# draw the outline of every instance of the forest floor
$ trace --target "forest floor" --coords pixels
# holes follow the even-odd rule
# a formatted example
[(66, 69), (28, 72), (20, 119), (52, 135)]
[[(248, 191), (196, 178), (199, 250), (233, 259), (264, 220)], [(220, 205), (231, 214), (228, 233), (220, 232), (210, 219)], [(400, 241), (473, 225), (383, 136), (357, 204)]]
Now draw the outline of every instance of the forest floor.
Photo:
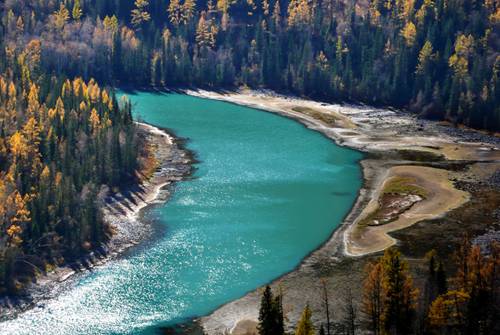
[[(436, 249), (442, 257), (449, 257), (465, 231), (482, 243), (492, 239), (500, 239), (500, 138), (472, 130), (456, 128), (444, 123), (419, 119), (414, 115), (394, 110), (370, 108), (363, 106), (337, 105), (278, 95), (269, 91), (242, 90), (237, 92), (217, 93), (199, 90), (185, 92), (191, 95), (230, 102), (276, 113), (296, 120), (308, 127), (318, 131), (339, 144), (365, 152), (365, 158), (360, 162), (363, 170), (364, 183), (353, 209), (324, 245), (312, 253), (293, 271), (276, 280), (271, 286), (277, 292), (279, 288), (284, 294), (284, 309), (288, 331), (293, 329), (305, 304), (309, 303), (313, 311), (313, 320), (317, 326), (324, 321), (320, 283), (320, 279), (326, 280), (329, 291), (334, 324), (340, 322), (343, 315), (342, 306), (346, 291), (351, 291), (359, 306), (365, 264), (379, 255), (382, 250), (396, 244), (410, 263), (417, 286), (422, 281), (423, 255), (431, 249)], [(225, 305), (209, 315), (198, 320), (205, 333), (211, 335), (226, 333), (244, 335), (256, 334), (261, 288)]]
[(83, 257), (79, 261), (56, 268), (52, 271), (41, 276), (26, 291), (24, 295), (17, 297), (8, 297), (0, 300), (0, 314), (3, 319), (15, 317), (18, 313), (37, 306), (42, 306), (45, 300), (55, 297), (72, 285), (72, 280), (76, 275), (101, 265), (121, 255), (124, 251), (150, 237), (151, 229), (141, 218), (142, 209), (153, 204), (167, 201), (172, 193), (175, 183), (190, 175), (193, 160), (190, 154), (176, 138), (165, 131), (147, 124), (138, 123), (138, 134), (151, 149), (154, 157), (147, 158), (152, 161), (148, 169), (151, 171), (142, 171), (141, 182), (123, 187), (119, 190), (110, 190), (105, 188), (98, 194), (105, 221), (109, 226), (112, 233), (109, 243)]

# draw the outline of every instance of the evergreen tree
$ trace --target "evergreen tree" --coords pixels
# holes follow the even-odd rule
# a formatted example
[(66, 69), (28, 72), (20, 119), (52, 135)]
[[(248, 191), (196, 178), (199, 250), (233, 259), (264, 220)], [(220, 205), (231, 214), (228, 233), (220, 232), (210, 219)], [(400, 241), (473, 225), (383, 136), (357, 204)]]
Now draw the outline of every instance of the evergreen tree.
[(80, 0), (75, 0), (74, 5), (72, 11), (72, 15), (73, 19), (79, 21), (83, 14), (83, 12), (80, 5)]
[(387, 332), (394, 332), (404, 334), (410, 331), (415, 314), (417, 290), (413, 287), (412, 279), (408, 273), (408, 265), (401, 257), (400, 253), (395, 248), (391, 248), (385, 251), (384, 255), (377, 263), (369, 265), (367, 269), (368, 275), (364, 284), (364, 293), (363, 310), (369, 317), (372, 329), (375, 334)]
[(301, 318), (296, 328), (295, 335), (313, 335), (315, 334), (311, 318), (312, 317), (312, 313), (308, 305), (307, 304), (302, 313)]
[(259, 312), (259, 321), (258, 330), (260, 335), (277, 335), (284, 334), (284, 325), (282, 305), (282, 299), (281, 295), (274, 297), (269, 285), (267, 285), (263, 293), (261, 300), (261, 304)]

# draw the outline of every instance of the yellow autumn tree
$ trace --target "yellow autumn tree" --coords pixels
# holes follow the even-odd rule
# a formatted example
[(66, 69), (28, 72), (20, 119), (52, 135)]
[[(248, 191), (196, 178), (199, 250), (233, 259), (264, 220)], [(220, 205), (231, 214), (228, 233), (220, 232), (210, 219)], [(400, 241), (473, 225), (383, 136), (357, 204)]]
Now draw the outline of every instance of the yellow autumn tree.
[(413, 286), (413, 281), (408, 272), (408, 263), (401, 258), (401, 254), (394, 248), (389, 248), (377, 262), (368, 266), (368, 275), (364, 283), (364, 289), (363, 310), (369, 316), (372, 330), (376, 334), (387, 332), (391, 329), (396, 331), (396, 333), (407, 333), (410, 329), (416, 308), (416, 303), (418, 292)]
[(181, 23), (182, 17), (182, 8), (180, 2), (180, 0), (171, 0), (168, 7), (169, 18), (171, 23), (175, 26), (177, 26)]
[(429, 323), (436, 333), (447, 331), (458, 333), (466, 333), (471, 328), (482, 334), (488, 334), (493, 333), (497, 316), (495, 310), (498, 301), (496, 300), (500, 292), (497, 284), (500, 276), (498, 271), (500, 264), (500, 247), (494, 243), (489, 246), (487, 252), (483, 252), (480, 246), (474, 245), (465, 237), (455, 254), (455, 260), (457, 271), (456, 275), (451, 280), (453, 287), (445, 293), (436, 298), (432, 303), (428, 313)]
[(81, 10), (80, 0), (75, 0), (74, 5), (72, 11), (72, 16), (74, 20), (79, 21), (83, 14), (82, 8)]
[(449, 65), (453, 70), (455, 76), (460, 80), (464, 80), (468, 76), (469, 72), (469, 58), (473, 51), (474, 38), (470, 35), (460, 34), (457, 38), (455, 42), (455, 52), (449, 59)]
[(418, 59), (418, 63), (416, 69), (416, 73), (421, 75), (427, 72), (429, 65), (432, 61), (435, 55), (433, 53), (433, 48), (431, 42), (427, 40), (422, 48), (419, 53)]
[(49, 117), (54, 118), (52, 117), (59, 116), (60, 120), (64, 120), (65, 112), (64, 104), (61, 98), (59, 97), (56, 102), (55, 110), (54, 108), (52, 113), (49, 112)]
[(59, 10), (53, 13), (54, 22), (54, 26), (59, 30), (62, 30), (63, 28), (66, 24), (70, 17), (70, 15), (69, 10), (68, 10), (63, 2), (62, 3), (61, 1)]
[(189, 23), (194, 16), (196, 8), (196, 4), (195, 0), (185, 0), (183, 5), (182, 6), (182, 22), (185, 24)]
[(413, 22), (409, 21), (402, 30), (401, 33), (404, 39), (407, 46), (412, 47), (415, 43), (417, 32), (416, 27)]
[(306, 306), (303, 311), (295, 332), (295, 335), (315, 335), (315, 333), (311, 318), (312, 317), (312, 313), (308, 304)]
[(466, 316), (467, 303), (471, 297), (466, 292), (459, 290), (452, 290), (440, 296), (433, 301), (428, 312), (428, 318), (432, 327), (447, 329), (454, 329), (452, 328), (460, 329), (464, 327)]
[(132, 25), (138, 29), (143, 23), (148, 22), (151, 18), (150, 13), (146, 10), (149, 5), (149, 1), (147, 0), (136, 0), (134, 3), (135, 8), (132, 10), (131, 15), (131, 19)]
[(119, 26), (117, 17), (114, 15), (110, 17), (106, 15), (103, 21), (103, 24), (106, 30), (112, 33), (113, 34), (117, 33), (118, 31)]
[(23, 198), (21, 195), (18, 191), (14, 191), (14, 202), (15, 214), (11, 221), (15, 224), (21, 224), (26, 223), (30, 221), (30, 212), (27, 207), (27, 203), (29, 200), (29, 196), (27, 195), (26, 194)]
[(39, 95), (39, 89), (35, 84), (31, 84), (28, 96), (28, 103), (26, 111), (27, 111), (27, 115), (31, 117), (35, 116), (38, 112), (40, 108)]
[(207, 47), (211, 48), (215, 46), (216, 36), (218, 31), (216, 27), (211, 20), (206, 20), (206, 14), (204, 11), (200, 17), (196, 31), (196, 41), (199, 47)]
[(8, 238), (8, 245), (13, 246), (17, 246), (21, 244), (22, 240), (21, 235), (23, 231), (23, 225), (31, 221), (30, 216), (30, 212), (27, 207), (27, 204), (29, 200), (29, 196), (23, 197), (16, 189), (6, 198), (6, 207), (8, 211), (10, 217), (7, 221), (9, 225), (6, 231)]
[(28, 153), (28, 147), (26, 139), (20, 131), (16, 131), (11, 137), (9, 141), (9, 144), (10, 150), (14, 158), (14, 159), (21, 158), (26, 158)]
[(94, 108), (93, 108), (89, 117), (89, 121), (91, 125), (91, 127), (94, 132), (98, 130), (99, 128), (100, 122), (100, 118), (98, 113), (96, 109)]
[(288, 7), (288, 25), (291, 27), (310, 24), (312, 17), (311, 9), (307, 0), (291, 0)]
[(15, 224), (11, 224), (7, 230), (6, 232), (9, 239), (7, 244), (11, 246), (16, 246), (21, 244), (22, 240), (21, 235), (23, 230), (22, 229), (19, 225)]

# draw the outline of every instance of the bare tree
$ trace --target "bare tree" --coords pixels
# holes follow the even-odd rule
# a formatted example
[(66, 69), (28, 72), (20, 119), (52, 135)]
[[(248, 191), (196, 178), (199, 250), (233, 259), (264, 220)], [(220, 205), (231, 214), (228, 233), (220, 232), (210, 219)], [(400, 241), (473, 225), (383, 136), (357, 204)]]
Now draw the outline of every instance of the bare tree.
[(331, 327), (330, 316), (329, 301), (327, 283), (328, 285), (327, 279), (323, 278), (319, 281), (321, 282), (322, 290), (323, 305), (324, 305), (326, 316), (326, 333), (327, 335), (331, 335)]
[(354, 303), (352, 292), (350, 288), (347, 288), (346, 294), (344, 298), (343, 310), (344, 312), (343, 325), (345, 330), (345, 334), (350, 335), (355, 335), (358, 327), (358, 313), (357, 308)]

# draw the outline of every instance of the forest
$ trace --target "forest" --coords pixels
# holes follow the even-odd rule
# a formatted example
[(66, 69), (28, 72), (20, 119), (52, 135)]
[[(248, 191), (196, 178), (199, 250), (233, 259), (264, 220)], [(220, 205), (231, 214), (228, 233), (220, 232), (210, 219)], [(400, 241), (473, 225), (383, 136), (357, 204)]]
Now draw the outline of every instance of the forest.
[[(343, 311), (339, 322), (330, 322), (334, 315), (330, 312), (333, 304), (329, 298), (329, 293), (324, 282), (319, 284), (323, 291), (322, 320), (326, 320), (318, 329), (314, 327), (311, 309), (307, 303), (295, 330), (295, 335), (336, 334), (356, 335), (366, 328), (373, 334), (494, 334), (499, 332), (498, 317), (500, 303), (497, 289), (499, 280), (499, 245), (494, 243), (481, 250), (480, 246), (470, 244), (469, 238), (465, 236), (451, 259), (455, 272), (452, 276), (445, 270), (445, 266), (435, 250), (429, 251), (425, 257), (427, 269), (424, 270), (424, 282), (417, 286), (412, 277), (409, 265), (396, 248), (387, 249), (382, 257), (368, 264), (366, 269), (367, 275), (363, 285), (361, 303), (355, 304), (352, 292), (348, 291), (340, 303)], [(285, 324), (283, 309), (283, 291), (273, 293), (268, 285), (262, 293), (258, 331), (260, 335), (285, 335)]]
[[(490, 0), (110, 0), (3, 0), (0, 9), (0, 295), (17, 293), (38, 274), (62, 264), (70, 263), (82, 255), (103, 246), (112, 233), (103, 220), (98, 204), (108, 190), (136, 180), (140, 157), (140, 145), (129, 102), (117, 100), (112, 88), (125, 87), (161, 89), (192, 87), (215, 89), (234, 89), (240, 87), (263, 89), (328, 101), (360, 103), (401, 108), (421, 116), (494, 132), (500, 131), (500, 0)], [(374, 283), (392, 283), (395, 279), (400, 287), (371, 288), (364, 307), (374, 309), (370, 326), (375, 333), (387, 333), (389, 329), (408, 326), (407, 319), (413, 318), (415, 294), (402, 263), (395, 272), (385, 263), (399, 261), (398, 255), (388, 254), (367, 271)], [(474, 314), (466, 324), (465, 312), (488, 306), (483, 299), (490, 293), (490, 274), (468, 272), (457, 275), (455, 290), (447, 291), (440, 280), (433, 287), (434, 300), (426, 312), (430, 326), (446, 328), (489, 326)], [(472, 249), (463, 260), (473, 266), (481, 255)], [(269, 308), (280, 310), (268, 291)], [(307, 327), (307, 309), (302, 327)]]
[(102, 247), (111, 234), (110, 229), (104, 222), (99, 207), (99, 201), (109, 188), (117, 187), (126, 181), (134, 180), (138, 162), (138, 145), (135, 127), (131, 115), (131, 105), (126, 100), (119, 104), (112, 92), (102, 88), (93, 80), (87, 82), (80, 78), (70, 80), (60, 76), (50, 75), (41, 66), (41, 43), (37, 40), (32, 40), (22, 49), (13, 50), (2, 70), (0, 77), (0, 289), (0, 295), (18, 293), (33, 277), (59, 265), (68, 264), (84, 254)]
[(499, 42), (500, 4), (498, 0), (297, 0), (197, 0), (135, 0), (116, 1), (102, 0), (50, 0), (22, 1), (6, 0), (3, 8), (1, 57), (7, 59), (34, 40), (41, 41), (41, 66), (51, 73), (64, 73), (70, 77), (82, 76), (86, 81), (95, 78), (99, 83), (120, 86), (165, 88), (182, 87), (233, 88), (243, 86), (272, 89), (276, 91), (332, 101), (346, 101), (403, 108), (421, 116), (493, 131), (500, 130), (499, 76), (500, 66)]

